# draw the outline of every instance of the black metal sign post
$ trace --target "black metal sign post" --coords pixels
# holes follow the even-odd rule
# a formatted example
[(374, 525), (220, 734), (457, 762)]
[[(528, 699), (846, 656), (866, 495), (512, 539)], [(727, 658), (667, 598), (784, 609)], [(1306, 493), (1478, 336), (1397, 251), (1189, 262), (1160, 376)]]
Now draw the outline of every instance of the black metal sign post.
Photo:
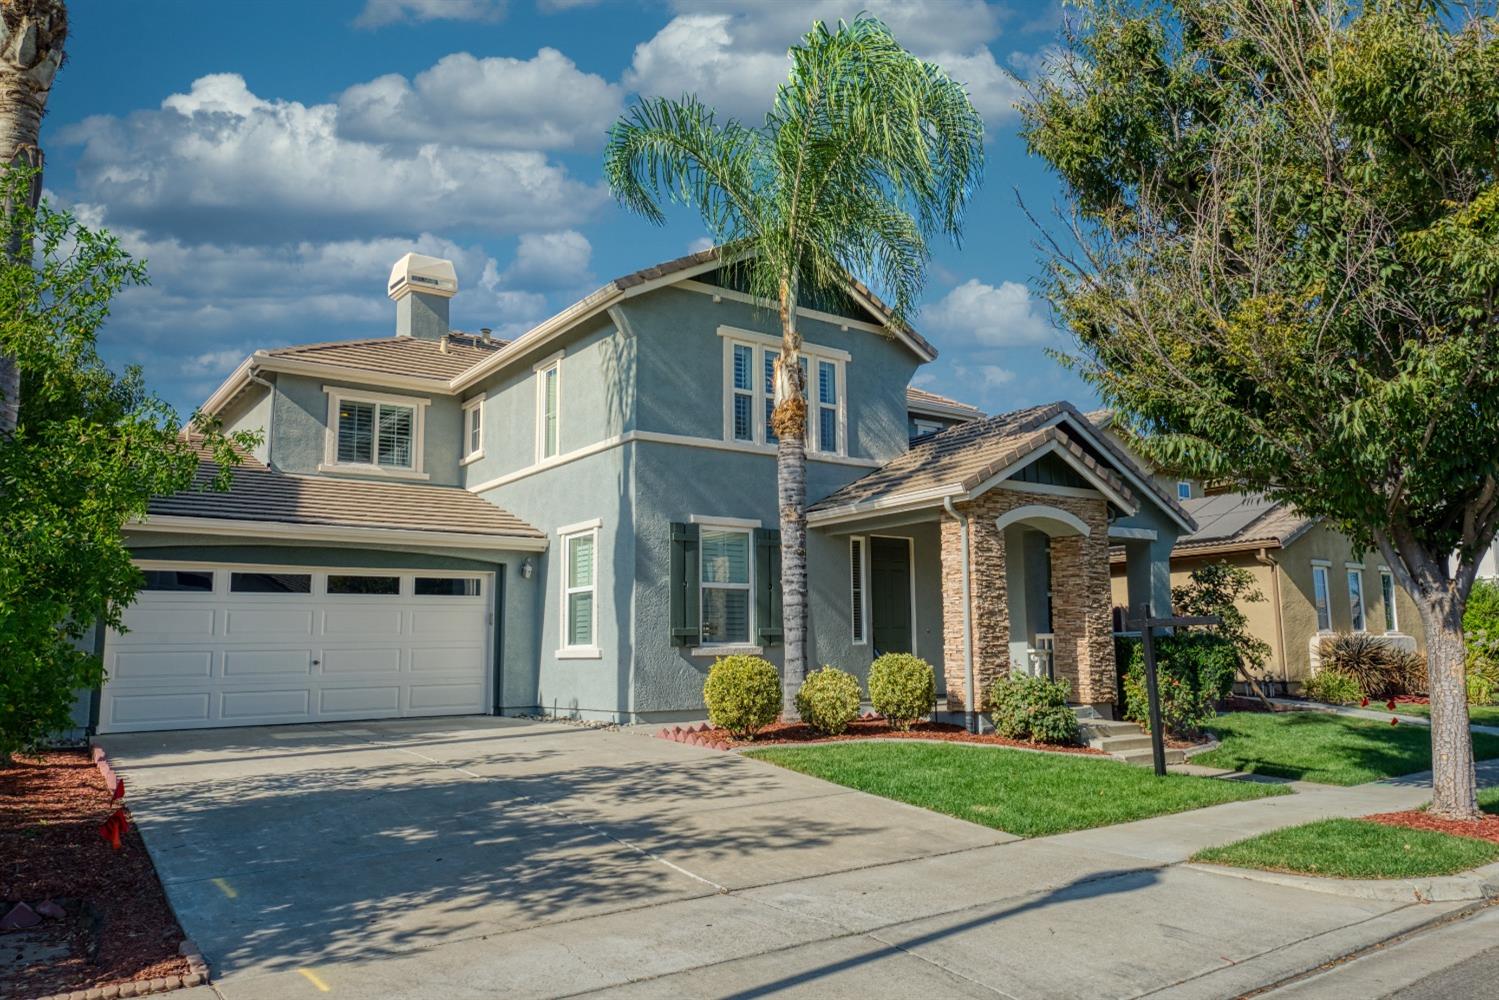
[[(1146, 613), (1142, 613), (1142, 618), (1129, 622), (1131, 627), (1138, 629), (1142, 636), (1142, 646), (1147, 692), (1150, 731), (1155, 775), (1166, 776), (1164, 737), (1161, 715), (1158, 678), (1153, 639), (1153, 630), (1158, 627), (1181, 627), (1222, 624), (1219, 616), (1201, 616), (1152, 618)], [(1142, 612), (1147, 610), (1142, 605)]]

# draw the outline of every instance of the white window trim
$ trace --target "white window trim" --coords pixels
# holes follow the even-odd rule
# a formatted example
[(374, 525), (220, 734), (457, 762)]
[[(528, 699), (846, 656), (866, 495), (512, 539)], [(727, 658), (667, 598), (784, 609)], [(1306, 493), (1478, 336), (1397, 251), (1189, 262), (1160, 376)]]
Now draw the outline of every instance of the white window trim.
[[(1357, 569), (1350, 565), (1345, 572), (1345, 585), (1348, 594), (1350, 606), (1350, 629), (1354, 632), (1368, 632), (1368, 622), (1367, 594), (1364, 586), (1363, 573), (1361, 564), (1357, 564)], [(1354, 617), (1353, 583), (1356, 578), (1358, 582), (1358, 617), (1362, 617), (1362, 623), (1358, 622)]]
[[(755, 529), (760, 525), (751, 519), (690, 515), (689, 522), (713, 529), (738, 532), (747, 536), (747, 571), (745, 584), (708, 583), (703, 572), (703, 546), (698, 544), (699, 645), (694, 648), (693, 655), (760, 655), (761, 647), (754, 645), (753, 638), (756, 634), (755, 607)], [(747, 596), (747, 640), (728, 642), (712, 642), (705, 639), (702, 631), (707, 618), (703, 610), (702, 592), (708, 589), (744, 590)], [(698, 649), (709, 651), (699, 653)]]
[[(602, 658), (602, 651), (598, 644), (598, 589), (601, 519), (590, 521), (558, 529), (560, 562), (560, 632), (557, 656), (564, 659)], [(586, 592), (592, 594), (590, 633), (592, 642), (585, 645), (574, 645), (569, 643), (569, 599), (572, 595)], [(570, 565), (569, 547), (572, 540), (586, 536), (591, 539), (593, 548), (593, 571), (590, 586), (569, 587), (568, 576)]]
[[(484, 423), (485, 395), (480, 395), (464, 404), (462, 410), (463, 415), (462, 426), (464, 456), (459, 465), (465, 465), (484, 457)], [(479, 441), (477, 448), (471, 448), (472, 440), (470, 421), (477, 410)]]
[[(1398, 583), (1389, 567), (1381, 566), (1378, 571), (1380, 578), (1380, 591), (1381, 601), (1384, 606), (1389, 626), (1386, 630), (1386, 634), (1399, 633), (1398, 592)], [(1390, 582), (1390, 588), (1386, 596), (1384, 582), (1387, 578)]]
[[(768, 439), (765, 409), (769, 397), (764, 384), (764, 365), (767, 351), (779, 355), (780, 339), (721, 325), (718, 332), (723, 342), (722, 401), (723, 415), (722, 439), (727, 443), (742, 446), (756, 446), (774, 449), (775, 445)], [(848, 352), (804, 343), (800, 355), (807, 362), (807, 454), (809, 459), (820, 457), (846, 458), (848, 454), (848, 405), (846, 367)], [(733, 369), (735, 346), (749, 347), (752, 353), (750, 388), (752, 427), (752, 440), (746, 441), (734, 436), (733, 404), (735, 395), (745, 392), (734, 388)], [(818, 447), (820, 403), (817, 391), (818, 362), (830, 363), (834, 366), (837, 401), (836, 441), (834, 450), (822, 450)]]
[[(1330, 582), (1330, 563), (1318, 560), (1312, 560), (1313, 588), (1312, 594), (1314, 615), (1316, 619), (1318, 633), (1332, 632), (1332, 612)], [(1317, 582), (1319, 575), (1323, 583), (1323, 590), (1327, 603), (1327, 627), (1323, 628), (1317, 608)]]
[[(858, 601), (859, 605), (857, 609), (863, 633), (862, 637), (854, 636), (852, 617), (850, 623), (851, 646), (867, 646), (871, 644), (870, 631), (869, 595), (870, 585), (870, 566), (868, 537), (855, 535), (850, 537), (850, 558), (851, 562), (854, 545), (858, 545), (860, 552), (860, 575)], [(850, 592), (850, 610), (854, 610), (855, 595)], [(852, 573), (848, 582), (852, 589)]]
[[(558, 353), (537, 364), (534, 368), (536, 379), (536, 423), (535, 456), (538, 464), (556, 461), (561, 455), (561, 415), (563, 396), (560, 365), (562, 355)], [(556, 371), (556, 449), (552, 455), (546, 455), (545, 384), (547, 374)]]
[[(393, 395), (324, 384), (323, 389), (327, 396), (324, 461), (318, 466), (318, 472), (424, 480), (431, 479), (424, 466), (425, 412), (431, 402), (430, 398)], [(337, 459), (338, 437), (338, 409), (344, 400), (353, 402), (407, 406), (413, 408), (412, 449), (412, 465), (409, 469), (376, 464), (341, 462)], [(373, 455), (378, 458), (378, 441), (373, 448)]]
[[(1177, 500), (1193, 499), (1192, 489), (1190, 481), (1178, 481), (1176, 485), (1177, 491)], [(1185, 495), (1182, 489), (1185, 487)]]

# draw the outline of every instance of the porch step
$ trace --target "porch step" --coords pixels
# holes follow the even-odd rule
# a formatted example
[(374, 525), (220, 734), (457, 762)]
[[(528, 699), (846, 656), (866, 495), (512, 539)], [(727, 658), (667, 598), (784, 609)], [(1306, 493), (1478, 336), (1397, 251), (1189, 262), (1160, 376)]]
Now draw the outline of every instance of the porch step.
[[(1143, 750), (1131, 751), (1126, 753), (1114, 754), (1116, 758), (1133, 765), (1144, 767), (1153, 767), (1153, 754), (1149, 747)], [(1168, 747), (1165, 751), (1165, 763), (1169, 765), (1184, 763), (1186, 759), (1185, 752), (1181, 750)]]
[[(1079, 711), (1079, 733), (1090, 747), (1103, 751), (1125, 762), (1142, 766), (1153, 766), (1152, 746), (1150, 737), (1138, 724), (1123, 720), (1107, 720), (1097, 716), (1087, 717)], [(1166, 748), (1166, 758), (1168, 765), (1185, 761), (1184, 751)]]

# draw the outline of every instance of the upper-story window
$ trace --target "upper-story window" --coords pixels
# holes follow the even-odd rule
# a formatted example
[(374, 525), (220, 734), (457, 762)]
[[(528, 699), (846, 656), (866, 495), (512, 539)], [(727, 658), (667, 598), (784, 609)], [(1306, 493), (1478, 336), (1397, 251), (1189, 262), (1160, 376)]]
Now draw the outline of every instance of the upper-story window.
[[(778, 440), (772, 425), (775, 396), (775, 364), (780, 355), (779, 339), (721, 327), (720, 334), (725, 337), (724, 415), (726, 440), (749, 444), (774, 445)], [(812, 453), (840, 455), (847, 454), (845, 352), (805, 344), (800, 359), (804, 383), (807, 388), (807, 448)]]
[(1192, 484), (1188, 481), (1179, 481), (1177, 484), (1177, 495), (1179, 500), (1184, 500), (1191, 499), (1193, 495)]
[(348, 471), (373, 474), (403, 475), (423, 478), (422, 430), (426, 399), (378, 394), (336, 387), (324, 386), (329, 398), (329, 418), (323, 471)]
[(560, 356), (554, 356), (535, 366), (537, 381), (537, 443), (536, 452), (537, 462), (555, 457), (559, 453), (560, 395)]
[(483, 418), (484, 398), (482, 395), (465, 404), (463, 410), (463, 447), (464, 461), (471, 461), (483, 457)]
[(944, 422), (936, 419), (924, 417), (910, 417), (908, 430), (910, 442), (914, 442), (941, 432), (948, 428)]

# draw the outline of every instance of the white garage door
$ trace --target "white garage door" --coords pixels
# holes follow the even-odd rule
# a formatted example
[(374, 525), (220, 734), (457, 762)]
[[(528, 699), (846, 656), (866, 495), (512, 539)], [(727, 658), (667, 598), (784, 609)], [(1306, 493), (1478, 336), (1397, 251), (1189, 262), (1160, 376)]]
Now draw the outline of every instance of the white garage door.
[(105, 653), (107, 680), (102, 692), (99, 731), (116, 732), (478, 713), (489, 711), (491, 574), (191, 565), (141, 562), (148, 584), (123, 619), (128, 631), (109, 635)]

